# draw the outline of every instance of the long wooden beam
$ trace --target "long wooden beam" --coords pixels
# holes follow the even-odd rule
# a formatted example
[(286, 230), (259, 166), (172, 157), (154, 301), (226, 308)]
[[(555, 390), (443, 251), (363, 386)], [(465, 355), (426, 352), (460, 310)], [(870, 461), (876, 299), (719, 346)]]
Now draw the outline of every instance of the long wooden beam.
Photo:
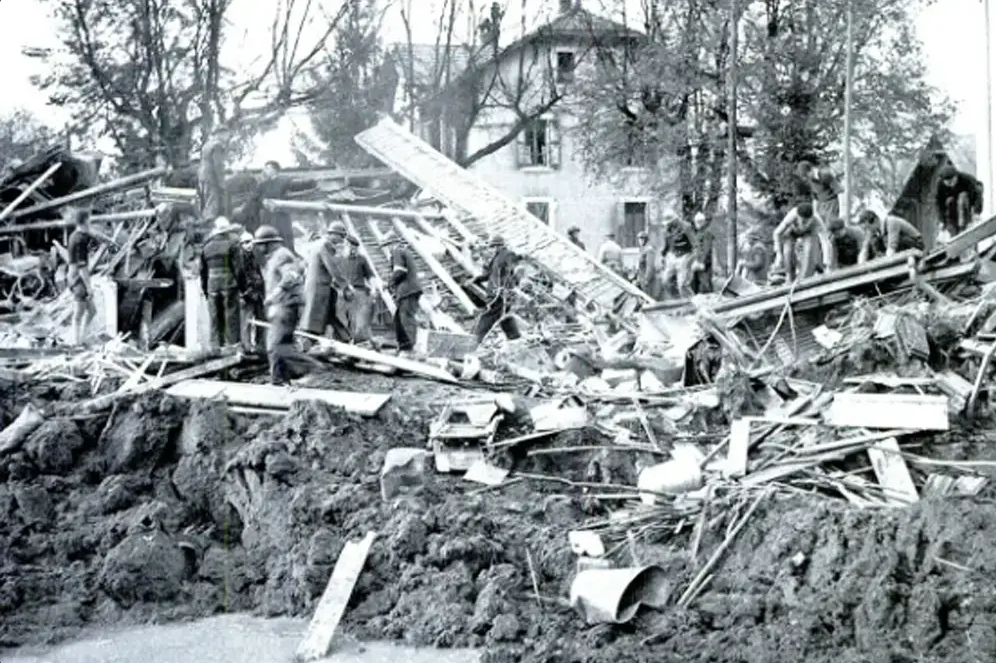
[(37, 178), (9, 204), (0, 213), (0, 222), (4, 221), (15, 211), (17, 207), (52, 176), (55, 172), (61, 168), (62, 164), (60, 161), (51, 166), (41, 175)]
[(299, 201), (276, 199), (267, 199), (262, 202), (268, 209), (275, 210), (310, 212), (315, 212), (319, 213), (327, 211), (331, 212), (353, 214), (414, 219), (419, 216), (434, 218), (442, 215), (438, 213), (428, 212), (420, 212), (395, 208), (385, 208), (312, 201)]
[[(66, 228), (74, 225), (73, 221), (61, 219), (56, 220), (0, 227), (0, 236), (26, 232)], [(146, 219), (155, 217), (157, 213), (153, 208), (128, 212), (111, 213), (91, 216), (91, 222), (108, 223)]]
[[(392, 315), (396, 312), (397, 308), (393, 298), (377, 272), (376, 265), (373, 260), (362, 241), (358, 245), (357, 250), (361, 257), (365, 260), (379, 285), (379, 290), (381, 298)], [(342, 214), (342, 220), (347, 229), (350, 234), (359, 239), (359, 234), (353, 222), (348, 214)]]
[(401, 219), (392, 217), (392, 223), (396, 231), (419, 255), (435, 275), (451, 292), (466, 312), (471, 315), (477, 315), (478, 308), (463, 289), (439, 262), (433, 254), (422, 245), (409, 227)]
[(14, 219), (76, 203), (90, 200), (96, 197), (150, 181), (167, 173), (166, 167), (152, 169), (100, 184), (81, 191), (47, 201), (28, 208), (13, 212), (9, 218)]

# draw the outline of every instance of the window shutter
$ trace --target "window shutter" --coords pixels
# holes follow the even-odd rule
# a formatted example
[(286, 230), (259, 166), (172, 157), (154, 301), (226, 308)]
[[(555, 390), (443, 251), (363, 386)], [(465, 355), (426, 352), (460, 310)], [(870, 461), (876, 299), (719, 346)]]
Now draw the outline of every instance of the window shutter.
[(548, 133), (547, 140), (549, 156), (549, 167), (554, 168), (560, 168), (561, 164), (561, 131), (559, 121), (555, 120), (551, 120), (547, 122), (547, 129)]
[(528, 130), (522, 129), (516, 138), (516, 165), (519, 169), (530, 165), (531, 158), (530, 147), (527, 142)]

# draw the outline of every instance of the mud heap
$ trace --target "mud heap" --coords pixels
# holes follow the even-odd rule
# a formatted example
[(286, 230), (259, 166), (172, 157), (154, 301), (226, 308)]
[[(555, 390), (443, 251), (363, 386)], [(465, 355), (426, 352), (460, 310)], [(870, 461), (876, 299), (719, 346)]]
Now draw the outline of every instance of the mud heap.
[[(426, 424), (390, 404), (377, 420), (364, 420), (315, 404), (297, 406), (284, 418), (245, 419), (218, 403), (187, 403), (152, 394), (121, 402), (109, 415), (50, 419), (0, 461), (0, 647), (68, 638), (84, 627), (191, 618), (226, 611), (255, 611), (268, 615), (311, 615), (344, 542), (374, 530), (379, 534), (353, 596), (343, 629), (360, 638), (391, 638), (419, 645), (484, 647), (488, 661), (528, 661), (953, 661), (979, 660), (996, 649), (996, 593), (988, 579), (996, 570), (996, 512), (974, 498), (923, 502), (914, 508), (860, 511), (802, 495), (769, 504), (744, 530), (707, 590), (689, 609), (645, 614), (629, 625), (586, 627), (565, 602), (575, 563), (564, 533), (601, 509), (593, 500), (526, 483), (486, 492), (447, 478), (388, 504), (380, 499), (378, 475), (387, 448), (411, 445), (411, 432)], [(685, 549), (642, 545), (628, 553), (664, 565), (680, 589), (696, 570)], [(625, 480), (634, 467), (606, 461), (605, 452), (564, 471), (591, 480), (596, 464), (605, 482)], [(25, 402), (55, 395), (21, 391), (4, 395), (4, 426)], [(701, 551), (715, 549), (716, 539), (702, 542)]]

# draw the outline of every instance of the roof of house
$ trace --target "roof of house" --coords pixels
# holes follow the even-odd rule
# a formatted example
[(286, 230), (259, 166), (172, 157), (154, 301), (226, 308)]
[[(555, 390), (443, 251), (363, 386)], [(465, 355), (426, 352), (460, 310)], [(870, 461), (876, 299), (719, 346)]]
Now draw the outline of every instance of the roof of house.
[(478, 46), (476, 50), (466, 45), (449, 46), (449, 58), (444, 44), (393, 44), (390, 50), (404, 62), (411, 55), (416, 84), (436, 86), (437, 81), (441, 84), (447, 78), (445, 68), (448, 62), (450, 84), (456, 82), (475, 70), (496, 60), (500, 60), (524, 45), (543, 39), (582, 39), (613, 34), (623, 37), (639, 37), (643, 34), (623, 24), (597, 15), (584, 8), (578, 2), (571, 10), (559, 13), (554, 19), (539, 26), (497, 51), (487, 45)]

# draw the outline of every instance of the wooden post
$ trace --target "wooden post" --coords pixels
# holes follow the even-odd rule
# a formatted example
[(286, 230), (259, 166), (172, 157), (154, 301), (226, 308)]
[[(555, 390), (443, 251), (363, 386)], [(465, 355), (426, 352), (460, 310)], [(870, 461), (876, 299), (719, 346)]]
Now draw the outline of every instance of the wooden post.
[(848, 0), (847, 6), (846, 61), (845, 112), (844, 145), (845, 187), (845, 194), (843, 216), (845, 222), (852, 222), (853, 179), (851, 146), (852, 126), (853, 81), (854, 75), (853, 10), (853, 0)]
[(735, 274), (738, 257), (738, 199), (737, 182), (738, 178), (736, 149), (737, 145), (738, 59), (739, 4), (737, 0), (730, 0), (730, 47), (729, 62), (727, 74), (728, 100), (727, 104), (728, 124), (728, 144), (727, 187), (728, 191), (727, 258), (727, 275)]

